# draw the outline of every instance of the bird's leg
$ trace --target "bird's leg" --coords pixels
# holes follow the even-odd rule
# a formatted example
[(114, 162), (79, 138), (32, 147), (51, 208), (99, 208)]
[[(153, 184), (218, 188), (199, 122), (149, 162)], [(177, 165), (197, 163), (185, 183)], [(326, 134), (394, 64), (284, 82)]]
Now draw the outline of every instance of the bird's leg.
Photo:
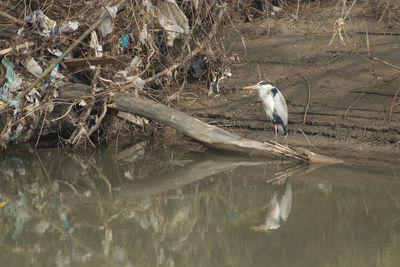
[(274, 123), (275, 135), (275, 144), (277, 147), (277, 127), (279, 127), (275, 124)]

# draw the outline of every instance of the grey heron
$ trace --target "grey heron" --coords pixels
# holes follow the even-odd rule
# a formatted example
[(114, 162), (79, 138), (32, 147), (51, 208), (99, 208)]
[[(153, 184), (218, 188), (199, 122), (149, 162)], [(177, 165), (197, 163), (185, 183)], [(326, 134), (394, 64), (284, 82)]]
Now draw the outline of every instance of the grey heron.
[(261, 101), (263, 105), (266, 116), (271, 120), (274, 126), (275, 130), (275, 141), (277, 144), (277, 130), (282, 135), (287, 136), (288, 118), (288, 111), (287, 107), (286, 102), (281, 92), (275, 87), (269, 83), (265, 81), (260, 81), (255, 85), (244, 87), (244, 89), (254, 89), (258, 90), (258, 94)]
[(292, 191), (290, 182), (286, 180), (286, 185), (284, 193), (279, 197), (280, 193), (276, 190), (273, 194), (267, 210), (265, 221), (264, 225), (254, 226), (250, 228), (257, 232), (265, 232), (273, 230), (279, 229), (282, 223), (286, 222), (290, 213), (292, 204)]

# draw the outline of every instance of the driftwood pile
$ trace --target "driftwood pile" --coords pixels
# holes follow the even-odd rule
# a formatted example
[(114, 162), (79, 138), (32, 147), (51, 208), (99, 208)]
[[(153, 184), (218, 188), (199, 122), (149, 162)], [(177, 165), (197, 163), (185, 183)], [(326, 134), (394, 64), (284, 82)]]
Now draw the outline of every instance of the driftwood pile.
[[(23, 142), (32, 140), (36, 143), (44, 136), (54, 134), (53, 138), (63, 144), (79, 145), (93, 142), (92, 134), (102, 131), (102, 122), (107, 114), (107, 105), (114, 96), (124, 94), (147, 95), (158, 101), (163, 101), (172, 93), (169, 88), (175, 88), (184, 82), (194, 57), (202, 58), (204, 64), (214, 62), (220, 53), (210, 47), (216, 33), (228, 11), (228, 6), (219, 4), (215, 1), (190, 1), (184, 2), (143, 0), (131, 1), (120, 0), (107, 2), (97, 1), (73, 1), (57, 0), (47, 3), (32, 2), (28, 5), (18, 1), (6, 1), (0, 5), (0, 55), (2, 63), (0, 67), (0, 109), (2, 120), (0, 139), (0, 146), (4, 147), (11, 142)], [(194, 71), (207, 76), (208, 72), (205, 65)], [(222, 66), (223, 58), (214, 68)]]

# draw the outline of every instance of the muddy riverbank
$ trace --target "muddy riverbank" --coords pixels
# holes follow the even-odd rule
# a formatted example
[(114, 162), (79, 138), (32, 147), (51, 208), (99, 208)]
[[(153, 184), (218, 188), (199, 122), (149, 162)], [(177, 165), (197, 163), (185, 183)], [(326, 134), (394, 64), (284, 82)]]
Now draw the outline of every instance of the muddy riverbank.
[[(314, 152), (352, 161), (396, 163), (400, 152), (399, 102), (400, 74), (399, 44), (400, 32), (399, 6), (397, 1), (314, 1), (310, 2), (290, 1), (233, 1), (225, 5), (207, 1), (187, 2), (142, 1), (140, 6), (127, 5), (124, 0), (112, 2), (113, 12), (100, 12), (96, 5), (84, 2), (74, 5), (60, 1), (42, 5), (32, 4), (22, 13), (20, 3), (9, 2), (2, 5), (4, 11), (0, 12), (0, 33), (4, 40), (0, 44), (2, 59), (0, 78), (2, 86), (1, 102), (0, 147), (6, 148), (13, 144), (27, 144), (31, 147), (62, 147), (85, 150), (104, 146), (119, 151), (147, 139), (154, 146), (178, 146), (188, 151), (205, 149), (188, 138), (183, 139), (181, 132), (210, 147), (225, 151), (243, 151), (243, 137), (258, 141), (271, 140), (273, 135), (272, 126), (266, 118), (256, 92), (244, 92), (243, 87), (265, 79), (277, 86), (285, 96), (289, 110), (289, 137), (279, 139), (280, 143), (294, 148), (305, 147)], [(163, 21), (165, 16), (182, 29), (178, 37)], [(269, 146), (268, 154), (289, 156), (288, 152)], [(231, 132), (208, 126), (190, 118), (186, 114)], [(71, 13), (57, 11), (59, 4), (65, 4)], [(230, 140), (230, 144), (223, 143), (231, 133), (239, 135)], [(206, 135), (198, 136), (202, 129), (215, 129)], [(90, 16), (85, 16), (89, 10), (97, 11)], [(131, 17), (140, 17), (141, 21), (131, 21)], [(229, 78), (224, 78), (228, 71), (233, 75)], [(297, 153), (297, 158), (310, 159)], [(51, 30), (42, 21), (51, 23)], [(172, 130), (164, 125), (170, 125), (178, 130)], [(147, 7), (144, 14), (142, 5)]]
[(223, 35), (225, 45), (235, 62), (230, 65), (233, 76), (221, 82), (221, 93), (206, 97), (206, 90), (200, 91), (198, 84), (189, 84), (181, 93), (177, 104), (186, 112), (208, 123), (224, 127), (244, 137), (260, 141), (273, 139), (273, 126), (266, 118), (256, 92), (243, 91), (242, 87), (263, 80), (270, 81), (279, 88), (287, 100), (289, 112), (289, 134), (287, 138), (280, 138), (280, 142), (292, 146), (302, 146), (311, 148), (315, 151), (328, 153), (337, 157), (351, 160), (367, 162), (375, 161), (396, 163), (400, 154), (400, 111), (398, 95), (400, 84), (399, 76), (400, 56), (400, 32), (395, 25), (399, 25), (399, 21), (380, 21), (374, 16), (365, 14), (365, 5), (355, 6), (342, 28), (335, 28), (335, 23), (341, 16), (341, 9), (323, 8), (311, 11), (297, 20), (275, 17), (263, 17), (236, 27), (228, 26)]

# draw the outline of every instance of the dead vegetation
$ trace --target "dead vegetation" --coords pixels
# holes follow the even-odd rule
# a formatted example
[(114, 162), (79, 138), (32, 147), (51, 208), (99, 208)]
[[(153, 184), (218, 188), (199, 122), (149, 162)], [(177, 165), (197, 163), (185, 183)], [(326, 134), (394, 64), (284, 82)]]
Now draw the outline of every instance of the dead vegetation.
[[(335, 8), (342, 7), (342, 15), (335, 26), (332, 40), (337, 36), (345, 43), (352, 45), (346, 38), (345, 21), (355, 1), (336, 1), (332, 4), (325, 1), (216, 1), (154, 1), (146, 0), (105, 2), (101, 1), (71, 1), (59, 0), (48, 2), (33, 1), (29, 3), (9, 0), (0, 3), (0, 54), (3, 58), (0, 68), (1, 102), (1, 124), (0, 146), (5, 147), (12, 142), (20, 143), (31, 140), (37, 146), (40, 140), (54, 140), (62, 145), (92, 147), (109, 142), (113, 136), (119, 138), (122, 133), (140, 135), (144, 130), (158, 127), (140, 118), (127, 118), (117, 112), (112, 112), (108, 105), (115, 96), (124, 94), (137, 95), (170, 105), (175, 105), (188, 81), (202, 80), (207, 89), (203, 88), (191, 96), (195, 99), (217, 91), (219, 79), (224, 78), (230, 63), (237, 59), (223, 44), (219, 33), (223, 26), (235, 27), (235, 24), (265, 16), (276, 16), (286, 20), (297, 20), (311, 6), (331, 5)], [(398, 22), (399, 5), (394, 1), (374, 1), (366, 12), (381, 21)], [(395, 96), (391, 109), (396, 105)], [(129, 125), (120, 121), (130, 120)], [(380, 60), (371, 57), (367, 60)]]
[[(9, 67), (2, 65), (1, 80), (3, 85), (7, 80), (6, 71), (13, 73), (17, 80), (9, 80), (9, 88), (3, 87), (2, 104), (3, 124), (1, 136), (1, 146), (5, 146), (11, 141), (21, 142), (34, 139), (44, 135), (57, 134), (61, 143), (74, 145), (86, 143), (93, 144), (93, 133), (105, 135), (106, 131), (102, 123), (107, 114), (107, 104), (112, 97), (121, 93), (142, 94), (156, 101), (169, 102), (178, 96), (175, 88), (181, 88), (188, 78), (206, 78), (213, 81), (213, 73), (220, 72), (225, 59), (223, 49), (219, 46), (215, 46), (216, 41), (215, 35), (228, 14), (232, 13), (228, 5), (222, 5), (214, 1), (179, 2), (179, 5), (173, 1), (116, 1), (112, 3), (75, 1), (61, 1), (43, 3), (35, 2), (25, 5), (21, 2), (7, 1), (0, 6), (2, 19), (1, 30), (3, 37), (0, 47), (0, 53), (9, 63)], [(65, 88), (67, 83), (76, 89), (76, 94), (69, 98), (60, 98), (60, 94), (67, 93)], [(61, 106), (62, 112), (56, 112), (51, 120), (48, 115)], [(62, 120), (72, 127), (64, 128), (58, 127)], [(201, 59), (197, 65), (191, 64), (195, 57)], [(196, 75), (193, 75), (193, 68), (198, 68)], [(192, 76), (185, 74), (191, 71)]]

